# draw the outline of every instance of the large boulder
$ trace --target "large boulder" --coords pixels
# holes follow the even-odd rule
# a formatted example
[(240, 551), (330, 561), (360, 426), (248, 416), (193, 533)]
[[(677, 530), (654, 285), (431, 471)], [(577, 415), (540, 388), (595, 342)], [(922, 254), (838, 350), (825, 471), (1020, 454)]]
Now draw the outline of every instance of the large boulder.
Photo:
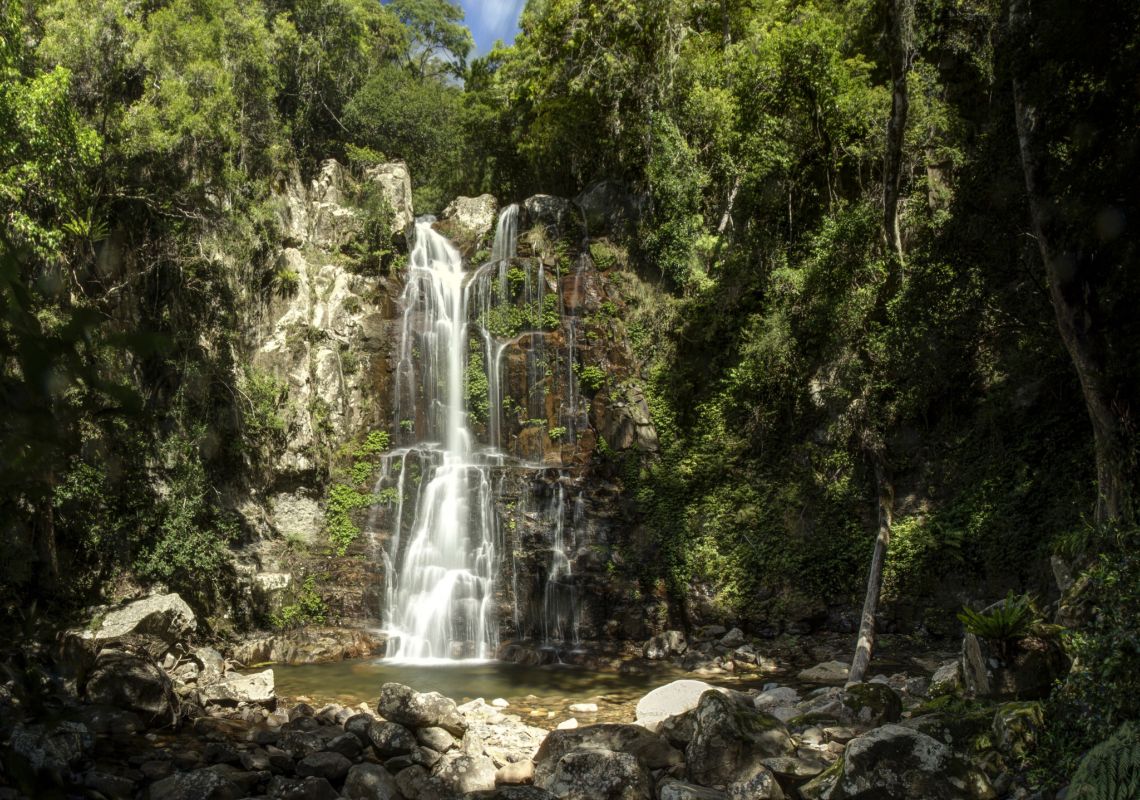
[(175, 700), (170, 679), (160, 667), (142, 656), (122, 650), (108, 648), (100, 651), (85, 688), (86, 697), (91, 703), (118, 707), (138, 714), (149, 725), (160, 725), (173, 723), (175, 714)]
[(727, 794), (723, 791), (700, 786), (674, 779), (668, 779), (661, 782), (657, 788), (658, 800), (727, 800)]
[(325, 751), (321, 751), (306, 756), (296, 764), (296, 774), (300, 777), (314, 777), (323, 778), (334, 784), (338, 783), (344, 779), (352, 766), (352, 762), (346, 757), (338, 753)]
[(957, 694), (962, 690), (963, 686), (960, 659), (954, 659), (941, 664), (932, 675), (927, 693), (931, 698), (952, 694)]
[(801, 682), (834, 685), (842, 685), (846, 683), (849, 672), (849, 665), (843, 662), (835, 661), (821, 663), (809, 668), (800, 671), (797, 676)]
[(417, 743), (415, 736), (406, 728), (398, 723), (387, 721), (375, 721), (370, 723), (367, 729), (367, 736), (379, 756), (383, 758), (407, 754), (415, 751)]
[(147, 796), (150, 800), (236, 800), (247, 795), (243, 789), (213, 768), (203, 768), (192, 771), (176, 773), (154, 783), (149, 788)]
[(847, 746), (841, 766), (832, 773), (824, 773), (819, 779), (831, 779), (831, 785), (818, 795), (823, 800), (847, 800), (857, 798), (874, 797), (883, 800), (911, 800), (918, 797), (927, 800), (987, 800), (996, 796), (985, 775), (957, 756), (948, 746), (924, 734), (906, 727), (891, 724), (878, 728), (852, 740)]
[(899, 721), (902, 711), (902, 699), (889, 685), (875, 682), (848, 684), (844, 688), (841, 695), (842, 703), (850, 713), (849, 721), (870, 727)]
[(386, 719), (412, 728), (439, 727), (456, 736), (461, 736), (466, 732), (468, 725), (459, 712), (454, 701), (436, 692), (420, 693), (405, 685), (390, 682), (382, 685), (380, 698), (377, 707), (379, 714)]
[(575, 222), (574, 207), (569, 199), (543, 194), (538, 194), (527, 198), (522, 205), (524, 213), (524, 224), (528, 227), (541, 225), (556, 236), (569, 233)]
[(785, 722), (799, 714), (796, 704), (800, 702), (800, 694), (792, 687), (778, 686), (762, 692), (755, 697), (753, 703), (756, 710), (770, 714)]
[(703, 694), (695, 711), (695, 732), (686, 749), (686, 759), (689, 778), (699, 784), (713, 786), (727, 786), (735, 781), (747, 779), (764, 769), (763, 759), (792, 754), (795, 750), (795, 745), (787, 729), (779, 719), (741, 704), (719, 692), (710, 691)]
[(128, 637), (148, 637), (156, 639), (167, 645), (185, 641), (193, 635), (197, 626), (196, 616), (187, 603), (176, 593), (153, 595), (110, 610), (95, 620), (81, 636), (98, 646)]
[(696, 708), (703, 693), (717, 688), (702, 681), (687, 679), (674, 681), (651, 691), (640, 699), (636, 707), (636, 723), (656, 733), (664, 720)]
[(476, 243), (485, 239), (495, 228), (498, 206), (496, 199), (491, 194), (484, 194), (477, 197), (457, 197), (444, 209), (441, 220), (441, 226), (451, 238), (456, 239), (460, 245), (467, 243)]
[(396, 161), (370, 167), (365, 170), (365, 179), (379, 185), (385, 199), (394, 212), (393, 227), (393, 234), (407, 234), (414, 222), (414, 212), (412, 200), (412, 188), (409, 170), (404, 161)]
[(276, 702), (274, 674), (272, 668), (263, 671), (249, 674), (230, 674), (222, 680), (199, 688), (199, 695), (204, 704), (228, 705), (247, 704), (255, 704), (273, 707)]
[(94, 739), (86, 725), (77, 722), (65, 721), (54, 725), (15, 726), (9, 737), (8, 746), (11, 753), (21, 758), (33, 770), (41, 772), (60, 772), (74, 767), (91, 753), (94, 747)]
[(630, 753), (599, 749), (577, 749), (566, 753), (552, 763), (550, 769), (540, 776), (536, 775), (536, 785), (562, 800), (652, 800), (652, 777), (645, 763)]
[(554, 796), (545, 790), (532, 786), (499, 786), (492, 790), (472, 793), (464, 800), (555, 800)]
[(727, 795), (729, 800), (784, 800), (785, 794), (773, 773), (765, 767), (757, 765), (735, 779), (732, 783), (727, 786)]
[(664, 769), (682, 764), (683, 755), (663, 738), (637, 725), (607, 723), (571, 729), (552, 731), (543, 742), (536, 755), (535, 784), (542, 786), (555, 770), (562, 757), (573, 751), (595, 750), (629, 754), (650, 769)]

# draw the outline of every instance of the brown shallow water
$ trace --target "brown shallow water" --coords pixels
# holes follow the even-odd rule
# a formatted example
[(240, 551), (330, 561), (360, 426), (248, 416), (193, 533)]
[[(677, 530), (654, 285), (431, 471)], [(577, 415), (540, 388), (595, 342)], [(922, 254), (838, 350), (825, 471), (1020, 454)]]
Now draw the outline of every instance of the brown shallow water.
[[(314, 665), (274, 666), (278, 697), (315, 703), (335, 702), (343, 705), (376, 704), (382, 683), (390, 681), (406, 684), (420, 692), (437, 691), (461, 703), (479, 697), (489, 701), (501, 697), (510, 703), (509, 713), (519, 714), (534, 726), (552, 728), (560, 722), (573, 716), (583, 723), (611, 721), (632, 721), (637, 700), (653, 688), (680, 678), (695, 678), (716, 685), (746, 690), (777, 679), (769, 676), (698, 675), (663, 665), (641, 672), (628, 673), (592, 671), (581, 667), (558, 665), (535, 667), (503, 662), (459, 662), (452, 664), (400, 664), (372, 658)], [(570, 713), (568, 706), (577, 703), (596, 703), (597, 713)]]

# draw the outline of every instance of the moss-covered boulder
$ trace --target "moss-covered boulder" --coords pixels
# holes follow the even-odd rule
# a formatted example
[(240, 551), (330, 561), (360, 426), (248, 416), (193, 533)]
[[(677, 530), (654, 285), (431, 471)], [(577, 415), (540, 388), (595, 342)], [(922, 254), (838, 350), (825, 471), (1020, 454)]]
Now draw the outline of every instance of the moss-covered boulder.
[(744, 705), (717, 691), (708, 691), (702, 696), (694, 714), (695, 727), (692, 739), (686, 747), (686, 761), (689, 778), (699, 784), (710, 786), (725, 786), (754, 774), (764, 768), (763, 759), (792, 754), (795, 750), (795, 745), (787, 729), (779, 719)]
[(1043, 708), (1041, 702), (1011, 702), (1000, 705), (994, 714), (992, 723), (993, 743), (1002, 755), (1016, 762), (1023, 762), (1036, 745), (1037, 737), (1044, 725)]
[(881, 683), (869, 682), (849, 685), (844, 690), (841, 696), (841, 701), (844, 707), (849, 710), (853, 722), (872, 727), (898, 721), (902, 712), (902, 699), (890, 686)]
[(989, 800), (997, 796), (985, 775), (954, 753), (949, 747), (929, 736), (907, 727), (891, 724), (871, 731), (853, 740), (848, 744), (841, 762), (804, 787), (800, 794), (815, 800), (849, 800), (872, 797), (882, 800)]

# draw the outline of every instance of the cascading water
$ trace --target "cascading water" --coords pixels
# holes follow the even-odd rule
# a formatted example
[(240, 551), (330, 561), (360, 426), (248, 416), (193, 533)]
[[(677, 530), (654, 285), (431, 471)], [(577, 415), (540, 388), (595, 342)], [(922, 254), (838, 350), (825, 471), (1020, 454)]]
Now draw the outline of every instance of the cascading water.
[(565, 532), (565, 491), (560, 484), (556, 490), (548, 513), (553, 523), (553, 533), (551, 547), (551, 562), (544, 590), (542, 623), (544, 642), (577, 642), (576, 598)]
[[(507, 386), (503, 355), (514, 346), (526, 354), (525, 388), (515, 385), (514, 412), (514, 432), (518, 432), (518, 412), (525, 412), (527, 426), (550, 419), (572, 443), (577, 423), (576, 388), (570, 367), (555, 374), (548, 364), (546, 337), (563, 325), (561, 292), (556, 279), (550, 286), (541, 260), (515, 267), (518, 207), (511, 205), (500, 214), (489, 262), (465, 274), (459, 251), (433, 229), (430, 217), (417, 220), (402, 303), (403, 312), (394, 408), (402, 446), (387, 453), (375, 493), (384, 497), (391, 533), (382, 554), (386, 577), (384, 624), (390, 638), (388, 657), (404, 660), (494, 657), (498, 647), (497, 581), (504, 572), (503, 553), (517, 549), (517, 532), (510, 548), (504, 546), (496, 500), (502, 497), (504, 481)], [(548, 641), (577, 641), (574, 586), (565, 527), (565, 491), (559, 483), (543, 521), (552, 556), (541, 597), (541, 624), (536, 632)], [(547, 409), (548, 381), (566, 378), (570, 407)], [(528, 461), (536, 452), (521, 452), (527, 460), (510, 465), (537, 480), (543, 473), (542, 461)], [(510, 560), (510, 594), (514, 599), (515, 629), (519, 629), (517, 570)], [(486, 381), (486, 397), (473, 395), (472, 375), (481, 373)], [(566, 334), (573, 361), (573, 323)], [(559, 314), (552, 328), (546, 310)], [(374, 507), (370, 529), (378, 512)]]
[[(398, 405), (407, 400), (413, 408), (398, 408), (397, 414), (413, 413), (420, 450), (429, 456), (420, 466), (420, 487), (410, 541), (401, 553), (399, 526), (395, 530), (388, 553), (387, 629), (394, 643), (388, 654), (397, 659), (492, 657), (497, 647), (497, 623), (491, 610), (499, 538), (488, 467), (473, 451), (463, 396), (467, 338), (464, 277), (461, 254), (431, 227), (431, 218), (417, 220), (415, 242), (409, 261), (407, 283), (401, 299), (404, 311), (398, 372)], [(405, 459), (399, 476), (402, 482), (408, 467)], [(414, 408), (417, 399), (427, 407)]]

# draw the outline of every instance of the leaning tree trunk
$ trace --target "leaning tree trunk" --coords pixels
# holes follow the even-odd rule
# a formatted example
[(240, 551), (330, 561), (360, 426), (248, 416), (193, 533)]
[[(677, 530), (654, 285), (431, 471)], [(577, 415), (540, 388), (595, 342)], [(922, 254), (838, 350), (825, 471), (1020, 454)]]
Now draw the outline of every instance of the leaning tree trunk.
[[(886, 33), (892, 84), (892, 106), (888, 123), (884, 156), (883, 231), (888, 267), (887, 278), (877, 300), (875, 314), (885, 320), (888, 304), (898, 293), (902, 285), (903, 253), (898, 221), (898, 204), (902, 181), (902, 159), (905, 129), (909, 106), (907, 78), (911, 60), (913, 12), (913, 0), (885, 0)], [(872, 454), (875, 466), (876, 489), (878, 505), (878, 529), (868, 577), (867, 589), (854, 656), (848, 678), (849, 683), (861, 682), (865, 676), (873, 653), (877, 609), (882, 585), (883, 571), (890, 538), (893, 507), (893, 489), (886, 475), (884, 445), (878, 445)]]
[(905, 129), (909, 107), (907, 75), (910, 69), (913, 14), (913, 0), (886, 0), (886, 34), (892, 93), (891, 111), (887, 126), (883, 172), (884, 236), (890, 258), (895, 261), (891, 273), (892, 286), (897, 285), (902, 264), (903, 252), (898, 217), (898, 208), (902, 179), (902, 157)]
[(878, 532), (875, 542), (855, 653), (848, 677), (848, 684), (863, 682), (869, 665), (874, 647), (877, 607), (881, 592), (885, 560), (890, 540), (893, 509), (893, 488), (885, 475), (885, 470), (881, 461), (877, 459), (875, 468), (876, 484), (878, 499)]
[(1015, 53), (1012, 85), (1021, 162), (1023, 169), (1033, 230), (1044, 262), (1049, 289), (1061, 339), (1073, 363), (1093, 429), (1098, 492), (1095, 514), (1097, 523), (1111, 523), (1132, 518), (1129, 476), (1127, 433), (1122, 411), (1114, 406), (1114, 393), (1106, 373), (1107, 349), (1089, 250), (1075, 245), (1066, 234), (1064, 213), (1054, 204), (1045, 163), (1047, 144), (1041, 130), (1044, 121), (1031, 92), (1033, 63), (1032, 21), (1025, 0), (1011, 0), (1009, 22)]

